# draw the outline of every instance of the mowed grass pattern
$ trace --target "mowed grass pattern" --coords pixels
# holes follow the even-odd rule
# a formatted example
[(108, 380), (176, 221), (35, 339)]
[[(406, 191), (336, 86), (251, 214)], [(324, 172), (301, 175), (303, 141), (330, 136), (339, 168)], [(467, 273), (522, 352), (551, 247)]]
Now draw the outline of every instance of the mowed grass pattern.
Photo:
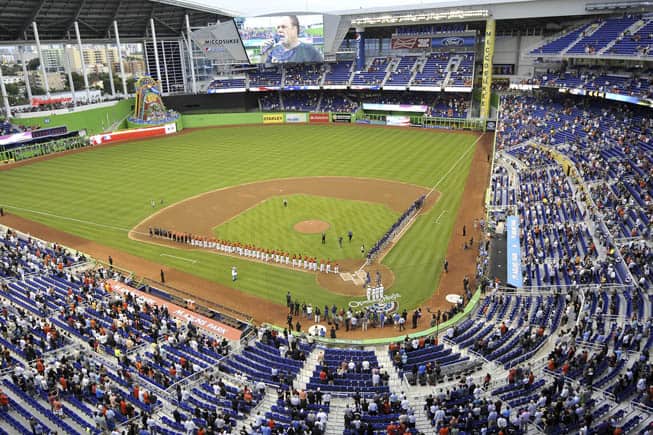
[[(153, 212), (149, 201), (162, 199), (169, 204), (199, 193), (258, 180), (306, 176), (351, 176), (390, 179), (430, 187), (441, 181), (437, 189), (443, 193), (440, 200), (428, 214), (420, 218), (385, 261), (397, 274), (394, 289), (402, 294), (401, 304), (410, 309), (428, 297), (435, 287), (471, 161), (471, 149), (476, 136), (428, 130), (376, 128), (357, 126), (282, 126), (239, 127), (195, 130), (171, 137), (125, 144), (62, 157), (0, 172), (0, 203), (9, 211), (91, 240), (231, 286), (229, 270), (232, 264), (239, 267), (238, 289), (283, 303), (287, 290), (316, 304), (335, 303), (344, 305), (349, 298), (335, 296), (320, 288), (312, 275), (201, 252), (184, 252), (184, 257), (198, 261), (194, 263), (160, 255), (179, 255), (177, 250), (131, 241), (126, 232)], [(442, 210), (448, 210), (436, 226), (433, 222)]]
[[(362, 258), (360, 248), (363, 243), (368, 250), (374, 240), (378, 240), (399, 216), (385, 205), (365, 202), (307, 195), (292, 195), (284, 197), (288, 202), (288, 207), (283, 207), (283, 197), (275, 197), (264, 201), (214, 229), (217, 238), (251, 244), (264, 249), (279, 249), (294, 254), (306, 255), (320, 259)], [(321, 244), (321, 233), (313, 234), (298, 233), (294, 228), (295, 223), (309, 220), (322, 220), (331, 226), (325, 231), (326, 243)], [(355, 236), (352, 243), (348, 242), (347, 233), (350, 229)], [(338, 236), (343, 238), (342, 249), (339, 245)]]

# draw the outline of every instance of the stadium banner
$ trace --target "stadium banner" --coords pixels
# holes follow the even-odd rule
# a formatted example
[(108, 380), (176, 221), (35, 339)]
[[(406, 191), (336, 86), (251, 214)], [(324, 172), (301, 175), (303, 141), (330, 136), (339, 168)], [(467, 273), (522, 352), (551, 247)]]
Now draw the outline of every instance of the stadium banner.
[(304, 90), (319, 90), (320, 88), (319, 86), (315, 85), (295, 86), (290, 85), (292, 86), (284, 86), (280, 89), (293, 91)]
[(519, 236), (519, 220), (517, 216), (510, 216), (506, 218), (507, 238), (507, 282), (508, 284), (518, 288), (522, 286), (521, 256), (521, 252)]
[(451, 37), (432, 38), (431, 43), (431, 48), (456, 47), (471, 46), (475, 45), (475, 37), (471, 36), (464, 36), (466, 37), (458, 36), (449, 36)]
[(281, 112), (277, 114), (263, 114), (263, 124), (276, 124), (283, 123), (284, 121), (284, 116)]
[(350, 123), (352, 119), (352, 115), (349, 113), (335, 113), (333, 114), (332, 115), (332, 121), (335, 122), (339, 122)]
[(395, 86), (392, 85), (388, 86), (383, 86), (382, 89), (385, 90), (393, 90), (404, 91), (408, 89), (408, 87), (406, 86)]
[(371, 124), (371, 121), (368, 119), (356, 119), (355, 123), (358, 124), (362, 124), (367, 125)]
[(328, 90), (344, 90), (348, 88), (348, 86), (346, 85), (325, 85), (324, 84), (323, 89)]
[(444, 92), (460, 92), (471, 93), (472, 91), (472, 87), (466, 87), (462, 86), (464, 87), (446, 87), (444, 88)]
[(103, 134), (94, 135), (90, 137), (91, 144), (96, 145), (120, 141), (131, 140), (160, 136), (176, 133), (176, 123), (170, 123), (160, 126), (145, 128), (124, 130)]
[(386, 115), (386, 125), (391, 126), (399, 126), (406, 127), (410, 126), (411, 122), (410, 118), (411, 117), (407, 116), (388, 115), (387, 117)]
[(396, 104), (387, 104), (367, 103), (363, 103), (362, 107), (364, 111), (365, 110), (388, 111), (399, 112), (410, 112), (425, 113), (428, 109), (428, 105), (418, 105)]
[(306, 123), (307, 121), (307, 114), (305, 113), (287, 113), (285, 116), (285, 122), (288, 123)]
[(350, 89), (355, 90), (380, 90), (382, 86), (378, 85), (352, 85), (351, 84)]
[(331, 120), (328, 113), (310, 113), (309, 116), (309, 122), (312, 123), (327, 123)]
[(357, 32), (355, 36), (356, 48), (355, 60), (356, 62), (356, 71), (361, 71), (365, 69), (365, 65), (366, 61), (365, 56), (365, 37), (364, 32), (357, 29)]
[(207, 89), (207, 94), (213, 94), (232, 93), (237, 93), (246, 92), (248, 88), (222, 88), (218, 89)]
[(492, 120), (487, 120), (485, 126), (486, 131), (495, 131), (496, 129), (496, 121)]
[(235, 24), (233, 20), (229, 20), (191, 32), (191, 38), (197, 45), (207, 58), (223, 63), (236, 61), (237, 62), (248, 63), (248, 57)]
[(32, 132), (20, 132), (22, 133), (17, 133), (9, 135), (0, 136), (0, 146), (2, 146), (28, 141), (32, 139)]
[(392, 37), (391, 42), (391, 47), (393, 50), (404, 49), (427, 49), (431, 48), (431, 37)]
[(261, 86), (259, 87), (251, 87), (248, 89), (252, 92), (263, 92), (280, 90), (282, 88), (278, 86)]
[[(568, 93), (574, 95), (581, 95), (627, 103), (648, 107), (653, 107), (653, 99), (642, 98), (634, 96), (592, 90), (588, 90), (577, 88), (571, 88), (561, 87), (557, 89), (559, 93)], [(549, 87), (545, 85), (542, 87)]]
[(480, 117), (483, 118), (488, 118), (490, 113), (490, 103), (492, 79), (492, 64), (494, 52), (495, 32), (496, 23), (493, 18), (489, 18), (486, 23), (485, 40), (483, 55), (483, 64), (482, 77), (481, 94)]
[(413, 91), (434, 92), (440, 92), (442, 91), (442, 87), (436, 86), (409, 86), (408, 90)]
[(141, 291), (113, 279), (106, 280), (112, 290), (124, 295), (128, 293), (142, 300), (148, 304), (166, 308), (171, 317), (181, 320), (184, 323), (190, 322), (194, 325), (208, 332), (222, 336), (230, 340), (239, 340), (241, 337), (241, 331), (202, 315), (179, 306), (163, 299)]

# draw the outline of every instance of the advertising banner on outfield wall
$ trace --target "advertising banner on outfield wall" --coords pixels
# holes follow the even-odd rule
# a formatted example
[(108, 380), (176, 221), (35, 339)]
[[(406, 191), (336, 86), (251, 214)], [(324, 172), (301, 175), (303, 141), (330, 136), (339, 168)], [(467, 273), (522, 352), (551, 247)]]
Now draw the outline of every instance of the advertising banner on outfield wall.
[(91, 136), (90, 139), (91, 144), (95, 145), (119, 141), (130, 140), (152, 137), (161, 136), (176, 133), (176, 124), (172, 123), (160, 126), (148, 128), (132, 129), (108, 133)]
[(306, 123), (307, 121), (307, 114), (305, 113), (287, 113), (285, 116), (285, 121), (288, 123)]
[(343, 122), (350, 123), (351, 121), (352, 115), (348, 113), (334, 113), (332, 116), (332, 121), (335, 122)]
[(404, 116), (388, 115), (386, 118), (386, 125), (391, 126), (403, 126), (405, 127), (410, 126), (411, 122), (409, 116)]
[(310, 113), (309, 116), (309, 122), (312, 123), (328, 123), (330, 119), (328, 113)]
[(169, 313), (173, 318), (180, 319), (183, 323), (190, 322), (194, 325), (208, 332), (222, 336), (230, 340), (239, 340), (241, 336), (241, 331), (197, 313), (184, 308), (165, 300), (141, 291), (115, 280), (108, 280), (111, 290), (122, 294), (129, 293), (151, 305), (156, 305), (160, 307), (166, 307)]
[(277, 114), (264, 114), (263, 117), (263, 123), (266, 124), (276, 124), (283, 123), (284, 121), (284, 116), (281, 112)]

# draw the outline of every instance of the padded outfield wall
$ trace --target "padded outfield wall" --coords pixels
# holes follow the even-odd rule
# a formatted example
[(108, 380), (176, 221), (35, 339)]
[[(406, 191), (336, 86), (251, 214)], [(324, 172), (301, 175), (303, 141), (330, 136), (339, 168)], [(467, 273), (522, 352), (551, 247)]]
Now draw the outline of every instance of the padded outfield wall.
[(128, 128), (125, 119), (131, 112), (134, 101), (133, 99), (119, 101), (117, 104), (110, 107), (105, 107), (60, 114), (55, 114), (44, 112), (42, 116), (26, 118), (16, 118), (15, 123), (26, 126), (36, 126), (43, 128), (58, 126), (65, 126), (71, 131), (86, 129), (87, 134), (95, 134), (100, 133), (117, 122), (121, 121), (114, 130)]

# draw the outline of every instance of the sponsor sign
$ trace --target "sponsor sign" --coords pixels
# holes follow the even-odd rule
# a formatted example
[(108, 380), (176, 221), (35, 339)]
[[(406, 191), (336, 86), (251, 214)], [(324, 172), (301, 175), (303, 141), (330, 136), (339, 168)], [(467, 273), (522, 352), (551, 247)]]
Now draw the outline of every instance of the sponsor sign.
[(335, 113), (333, 114), (332, 115), (332, 121), (335, 122), (343, 122), (350, 123), (352, 118), (351, 114), (347, 113)]
[(197, 313), (181, 307), (168, 301), (138, 290), (123, 283), (111, 279), (107, 281), (111, 287), (112, 291), (115, 291), (121, 294), (129, 293), (143, 300), (149, 304), (161, 307), (166, 307), (171, 316), (184, 322), (190, 322), (194, 325), (210, 333), (224, 337), (230, 340), (239, 340), (241, 336), (241, 331)]
[(277, 114), (264, 114), (263, 117), (263, 123), (266, 124), (276, 124), (283, 123), (284, 121), (284, 116), (281, 112)]
[(312, 123), (328, 123), (330, 119), (328, 113), (310, 113), (309, 116), (309, 122)]
[(357, 32), (355, 36), (356, 48), (355, 60), (356, 62), (356, 71), (362, 71), (365, 67), (365, 37), (364, 32)]
[(490, 102), (492, 78), (492, 63), (494, 51), (495, 35), (495, 31), (496, 23), (494, 19), (488, 19), (486, 23), (485, 42), (483, 54), (483, 66), (482, 77), (481, 96), (480, 117), (484, 118), (488, 118), (490, 113)]
[(45, 97), (33, 97), (30, 101), (31, 105), (37, 107), (41, 105), (52, 104), (69, 103), (73, 101), (72, 96), (66, 96), (64, 97), (53, 97), (49, 98)]
[(431, 48), (431, 37), (393, 37), (391, 40), (391, 47), (393, 50), (398, 49), (427, 49)]
[(395, 104), (385, 104), (367, 103), (363, 103), (362, 107), (364, 111), (365, 110), (388, 111), (399, 112), (414, 112), (425, 113), (428, 109), (428, 105), (417, 105)]
[(487, 121), (486, 124), (486, 131), (495, 131), (496, 129), (496, 121)]
[(0, 146), (5, 145), (16, 143), (24, 142), (28, 141), (32, 139), (32, 132), (23, 132), (4, 136), (0, 136)]
[(91, 144), (96, 145), (106, 143), (111, 143), (119, 141), (132, 140), (151, 137), (161, 136), (176, 133), (176, 123), (171, 123), (160, 126), (147, 128), (133, 129), (102, 134), (91, 136), (90, 139)]
[(410, 126), (410, 117), (408, 116), (401, 116), (390, 115), (386, 116), (386, 125), (391, 126), (403, 126), (405, 127)]
[(434, 48), (450, 47), (454, 47), (473, 46), (475, 43), (475, 38), (472, 36), (468, 36), (464, 37), (460, 36), (450, 36), (452, 37), (433, 38), (430, 45)]
[(307, 114), (305, 113), (287, 113), (285, 119), (286, 123), (306, 123), (307, 121)]
[(203, 28), (191, 33), (191, 38), (197, 45), (207, 58), (217, 60), (221, 62), (235, 61), (240, 62), (247, 63), (248, 59), (247, 55), (233, 20), (228, 20), (214, 25)]
[(507, 282), (508, 284), (518, 288), (522, 286), (521, 254), (519, 235), (519, 221), (517, 216), (510, 216), (506, 218), (507, 238)]

